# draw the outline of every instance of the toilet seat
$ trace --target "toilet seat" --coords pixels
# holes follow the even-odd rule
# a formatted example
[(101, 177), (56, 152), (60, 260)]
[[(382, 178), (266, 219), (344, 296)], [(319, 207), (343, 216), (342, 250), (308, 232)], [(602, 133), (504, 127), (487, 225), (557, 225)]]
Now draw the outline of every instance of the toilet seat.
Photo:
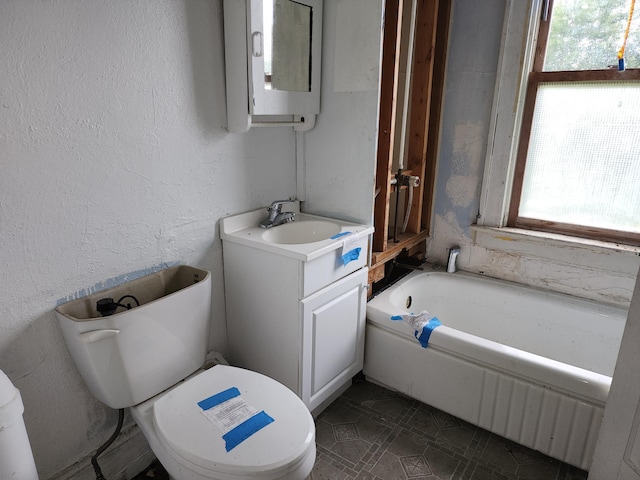
[[(213, 478), (224, 477), (237, 478), (282, 478), (308, 460), (309, 455), (315, 456), (315, 429), (312, 417), (304, 403), (287, 387), (264, 375), (244, 369), (222, 365), (217, 365), (193, 377), (156, 399), (153, 406), (153, 422), (158, 439), (173, 458), (186, 467), (205, 473)], [(226, 451), (222, 433), (203, 415), (198, 402), (232, 387), (238, 388), (244, 400), (259, 411), (263, 410), (275, 420), (250, 436), (230, 451)]]

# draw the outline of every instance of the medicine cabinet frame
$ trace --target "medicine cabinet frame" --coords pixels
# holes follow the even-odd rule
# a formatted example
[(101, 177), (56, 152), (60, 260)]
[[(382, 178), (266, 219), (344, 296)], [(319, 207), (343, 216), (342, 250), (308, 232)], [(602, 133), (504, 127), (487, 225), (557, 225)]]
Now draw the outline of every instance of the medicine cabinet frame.
[[(247, 132), (251, 127), (262, 126), (289, 126), (298, 131), (308, 130), (314, 126), (315, 116), (320, 110), (321, 55), (322, 51), (322, 20), (323, 0), (285, 0), (295, 9), (300, 13), (303, 20), (290, 30), (291, 35), (299, 34), (305, 27), (309, 29), (308, 47), (309, 67), (307, 80), (309, 85), (308, 92), (298, 87), (298, 91), (271, 88), (264, 72), (265, 34), (265, 25), (263, 21), (263, 3), (268, 0), (223, 0), (227, 103), (227, 127), (230, 132)], [(299, 47), (307, 41), (303, 35), (289, 44)], [(293, 69), (293, 73), (307, 74), (304, 64)], [(298, 48), (298, 58), (307, 54), (303, 49)], [(304, 16), (308, 11), (308, 19)], [(280, 2), (284, 0), (272, 0)]]

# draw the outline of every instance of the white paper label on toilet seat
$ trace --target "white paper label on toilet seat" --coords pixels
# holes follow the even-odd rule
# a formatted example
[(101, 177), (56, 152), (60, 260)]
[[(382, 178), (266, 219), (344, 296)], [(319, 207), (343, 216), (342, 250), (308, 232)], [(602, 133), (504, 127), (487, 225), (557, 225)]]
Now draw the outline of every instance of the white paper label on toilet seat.
[(246, 402), (241, 396), (237, 396), (206, 410), (202, 410), (203, 415), (209, 419), (224, 435), (246, 421), (258, 413), (257, 409)]

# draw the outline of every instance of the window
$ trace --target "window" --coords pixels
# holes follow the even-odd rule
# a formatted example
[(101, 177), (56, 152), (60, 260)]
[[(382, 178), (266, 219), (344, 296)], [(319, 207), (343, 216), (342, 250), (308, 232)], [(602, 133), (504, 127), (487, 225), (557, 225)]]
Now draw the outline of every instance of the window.
[(543, 7), (531, 71), (528, 79), (507, 222), (508, 226), (559, 233), (640, 246), (640, 30), (640, 17), (632, 22), (624, 51), (625, 71), (619, 71), (616, 53), (624, 45), (631, 0), (550, 0)]

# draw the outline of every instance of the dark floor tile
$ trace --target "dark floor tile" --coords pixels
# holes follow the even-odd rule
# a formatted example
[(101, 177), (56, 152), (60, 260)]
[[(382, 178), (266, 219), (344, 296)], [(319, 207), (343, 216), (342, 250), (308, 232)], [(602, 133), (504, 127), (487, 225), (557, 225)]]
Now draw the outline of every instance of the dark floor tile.
[(515, 445), (514, 443), (500, 437), (493, 435), (490, 438), (482, 452), (478, 452), (477, 460), (483, 464), (491, 467), (499, 471), (515, 474), (519, 465), (517, 459), (511, 454)]
[(346, 423), (332, 426), (333, 431), (336, 441), (355, 440), (360, 438), (357, 428), (355, 423)]
[(437, 443), (445, 447), (451, 448), (464, 455), (465, 455), (471, 446), (477, 432), (477, 428), (467, 424), (460, 424), (458, 425), (440, 429), (437, 438)]
[(358, 463), (369, 450), (370, 444), (362, 440), (358, 439), (357, 440), (339, 441), (332, 446), (331, 451), (340, 457), (354, 464)]
[(341, 402), (336, 402), (324, 411), (318, 416), (318, 420), (322, 420), (333, 425), (347, 423), (353, 421), (353, 418), (359, 416), (359, 413)]
[[(365, 381), (355, 383), (316, 419), (317, 458), (310, 480), (587, 480), (587, 473), (481, 429), (410, 398)], [(168, 476), (159, 463), (155, 462), (147, 469), (133, 480), (168, 480)]]
[(411, 400), (400, 397), (394, 397), (383, 399), (366, 401), (362, 403), (362, 406), (366, 407), (376, 412), (384, 419), (397, 423), (407, 411), (411, 404)]
[(559, 470), (559, 465), (551, 462), (539, 461), (541, 462), (535, 462), (519, 466), (516, 473), (520, 480), (537, 480), (544, 479), (555, 480), (558, 478)]
[(365, 416), (360, 416), (355, 422), (360, 438), (372, 444), (378, 443), (382, 441), (383, 437), (389, 433), (390, 429), (385, 423), (376, 420)]
[(413, 414), (408, 421), (409, 427), (423, 433), (434, 437), (438, 434), (440, 427), (436, 421), (432, 412), (432, 410), (420, 406)]
[(317, 446), (321, 446), (329, 449), (336, 443), (336, 439), (334, 433), (333, 425), (323, 420), (316, 420), (316, 442)]
[(426, 449), (427, 446), (425, 441), (403, 432), (401, 432), (393, 439), (386, 451), (399, 457), (408, 456), (421, 456)]
[(422, 477), (431, 476), (432, 472), (429, 465), (426, 461), (422, 455), (417, 455), (411, 456), (400, 457), (400, 461), (406, 474), (408, 478)]
[(162, 467), (158, 461), (155, 461), (144, 471), (137, 475), (131, 480), (169, 480), (169, 476), (165, 469)]
[(350, 477), (347, 474), (328, 463), (322, 460), (318, 460), (314, 466), (313, 471), (311, 475), (311, 480), (346, 480)]
[(360, 472), (356, 478), (356, 480), (377, 480), (380, 478), (378, 477), (377, 477), (372, 473), (364, 470)]
[(402, 464), (399, 458), (391, 453), (385, 452), (372, 469), (371, 473), (385, 480), (407, 480), (407, 476), (404, 471)]
[(424, 453), (424, 457), (429, 465), (432, 472), (437, 476), (438, 480), (452, 480), (461, 461), (452, 455), (432, 446), (428, 446)]

